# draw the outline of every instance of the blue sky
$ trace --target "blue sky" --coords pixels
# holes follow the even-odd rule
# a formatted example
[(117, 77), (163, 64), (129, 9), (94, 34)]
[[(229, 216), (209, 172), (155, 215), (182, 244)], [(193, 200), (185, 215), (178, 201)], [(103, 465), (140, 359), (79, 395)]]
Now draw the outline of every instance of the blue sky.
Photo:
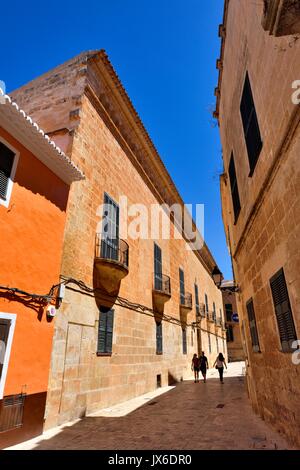
[(7, 93), (84, 50), (105, 49), (183, 198), (186, 203), (195, 204), (200, 203), (205, 204), (205, 239), (225, 277), (232, 278), (231, 265), (226, 245), (221, 215), (219, 188), (219, 176), (222, 171), (221, 147), (218, 128), (214, 127), (211, 113), (215, 105), (214, 89), (217, 83), (216, 61), (220, 53), (220, 41), (218, 37), (218, 25), (222, 22), (223, 0), (211, 0), (207, 2), (200, 0), (89, 0), (82, 2), (53, 0), (47, 3), (39, 1), (18, 1), (4, 2), (0, 9), (2, 18), (0, 34), (1, 48), (0, 80), (6, 81)]

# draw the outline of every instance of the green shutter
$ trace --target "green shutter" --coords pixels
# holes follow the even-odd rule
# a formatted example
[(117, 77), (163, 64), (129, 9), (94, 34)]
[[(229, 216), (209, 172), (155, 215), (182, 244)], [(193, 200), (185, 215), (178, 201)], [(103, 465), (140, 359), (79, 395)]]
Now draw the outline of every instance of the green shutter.
[(297, 338), (293, 317), (290, 304), (288, 292), (283, 269), (281, 269), (271, 278), (270, 283), (276, 316), (278, 326), (279, 334), (283, 352), (289, 352), (293, 351), (292, 344)]
[(97, 352), (102, 354), (107, 353), (112, 353), (113, 335), (114, 313), (114, 310), (107, 310), (104, 308), (100, 308), (100, 312), (98, 332), (98, 345)]
[(162, 354), (163, 350), (163, 345), (162, 328), (162, 322), (158, 323), (156, 323), (156, 353), (158, 354)]
[(247, 302), (246, 306), (248, 314), (248, 318), (249, 322), (250, 332), (252, 343), (253, 351), (255, 352), (259, 352), (260, 348), (258, 334), (255, 315), (254, 307), (252, 298)]

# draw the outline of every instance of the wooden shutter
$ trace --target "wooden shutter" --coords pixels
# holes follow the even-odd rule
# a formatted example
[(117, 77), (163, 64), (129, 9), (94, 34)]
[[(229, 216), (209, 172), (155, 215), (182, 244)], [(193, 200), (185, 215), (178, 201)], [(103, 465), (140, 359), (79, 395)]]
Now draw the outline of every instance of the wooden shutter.
[(259, 352), (260, 350), (258, 334), (255, 315), (254, 307), (252, 298), (247, 302), (246, 306), (248, 314), (248, 318), (249, 322), (250, 332), (252, 343), (253, 351), (255, 352)]
[(198, 284), (197, 286), (196, 282), (194, 286), (195, 290), (195, 299), (196, 309), (196, 313), (199, 315), (200, 314), (199, 301)]
[(108, 259), (119, 260), (119, 207), (105, 192), (104, 197), (104, 211), (102, 235), (102, 244), (101, 248), (102, 252), (102, 257)]
[(216, 311), (215, 302), (213, 302), (213, 319), (216, 323)]
[(158, 354), (162, 354), (163, 350), (163, 345), (162, 328), (162, 322), (157, 322), (156, 325), (156, 353)]
[(206, 293), (205, 295), (205, 302), (206, 310), (207, 314), (209, 310), (208, 301), (208, 297)]
[(186, 329), (182, 329), (182, 342), (183, 354), (187, 354), (187, 334)]
[(11, 320), (7, 319), (0, 318), (0, 379), (1, 379), (3, 367), (4, 360), (5, 356), (5, 352), (7, 344), (8, 339), (9, 331), (11, 324)]
[(154, 273), (155, 289), (161, 291), (163, 290), (162, 281), (162, 252), (160, 247), (155, 243), (154, 244)]
[(231, 325), (226, 325), (226, 336), (227, 342), (233, 342), (234, 340), (233, 330), (233, 326)]
[(184, 277), (184, 273), (182, 269), (179, 269), (179, 273), (180, 287), (180, 302), (183, 306), (185, 303), (185, 286)]
[(211, 353), (211, 342), (210, 333), (208, 333), (208, 341), (209, 349), (209, 353)]
[(262, 143), (260, 131), (255, 107), (253, 96), (250, 83), (248, 72), (247, 72), (244, 85), (240, 108), (246, 144), (250, 168), (250, 176), (253, 172), (255, 167), (260, 153), (262, 148)]
[(234, 212), (234, 222), (236, 223), (237, 220), (240, 212), (241, 208), (239, 193), (235, 167), (234, 156), (232, 152), (229, 167), (229, 176), (231, 189), (231, 193)]
[(231, 322), (232, 320), (233, 308), (232, 304), (225, 304), (226, 317), (226, 321)]
[(8, 185), (12, 170), (14, 160), (15, 156), (14, 152), (13, 152), (0, 141), (0, 198), (6, 200), (7, 192)]
[(292, 344), (297, 338), (293, 317), (290, 304), (288, 292), (287, 288), (283, 268), (271, 278), (270, 282), (273, 300), (276, 316), (282, 348), (282, 352), (289, 352), (293, 351)]
[(105, 308), (101, 308), (100, 311), (99, 323), (98, 334), (98, 345), (97, 352), (101, 354), (111, 354), (112, 352), (113, 335), (114, 315), (114, 310), (106, 310)]

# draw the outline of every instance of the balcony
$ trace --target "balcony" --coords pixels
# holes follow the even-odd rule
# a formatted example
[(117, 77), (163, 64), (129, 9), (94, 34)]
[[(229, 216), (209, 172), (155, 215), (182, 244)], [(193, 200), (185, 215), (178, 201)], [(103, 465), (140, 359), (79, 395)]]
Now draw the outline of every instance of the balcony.
[(196, 312), (197, 316), (199, 316), (203, 318), (205, 318), (206, 317), (205, 304), (198, 304), (200, 305), (196, 305)]
[(110, 239), (101, 235), (103, 234), (96, 234), (95, 259), (95, 266), (99, 276), (100, 283), (105, 290), (110, 293), (117, 291), (119, 287), (121, 280), (128, 275), (129, 269), (129, 249), (128, 245), (124, 240), (118, 239)]
[(300, 33), (300, 4), (298, 0), (264, 0), (264, 10), (262, 22), (262, 27), (272, 35), (278, 37), (288, 35), (294, 35)]
[(210, 311), (209, 311), (207, 312), (206, 313), (206, 317), (209, 322), (214, 323), (215, 323), (215, 316), (214, 312)]
[(181, 313), (188, 313), (191, 309), (192, 311), (192, 294), (190, 293), (186, 293), (184, 294), (180, 294), (180, 307)]
[(171, 297), (171, 286), (170, 277), (166, 275), (154, 273), (153, 278), (153, 290), (152, 288), (153, 303), (155, 308), (158, 312), (162, 312), (165, 304)]

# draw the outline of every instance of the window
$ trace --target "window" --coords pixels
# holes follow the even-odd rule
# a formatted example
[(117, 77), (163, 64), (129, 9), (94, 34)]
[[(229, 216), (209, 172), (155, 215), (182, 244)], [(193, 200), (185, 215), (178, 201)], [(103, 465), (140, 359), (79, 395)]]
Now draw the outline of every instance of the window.
[(225, 304), (226, 320), (227, 322), (231, 322), (232, 320), (233, 308), (232, 304)]
[(207, 314), (209, 311), (208, 301), (208, 297), (206, 293), (205, 295), (205, 306)]
[(195, 282), (194, 289), (195, 287), (195, 297), (196, 311), (197, 315), (200, 315), (199, 297), (198, 289), (198, 286)]
[(218, 338), (216, 335), (216, 345), (217, 351), (219, 354), (219, 345)]
[(155, 290), (161, 291), (163, 290), (162, 281), (162, 253), (161, 249), (158, 245), (154, 243), (154, 276)]
[(270, 283), (277, 322), (282, 349), (283, 352), (290, 352), (294, 350), (292, 347), (293, 342), (297, 339), (296, 331), (290, 304), (288, 292), (284, 273), (283, 269), (281, 269), (271, 278)]
[(210, 333), (208, 333), (208, 339), (209, 353), (211, 353), (211, 342)]
[(15, 327), (16, 315), (12, 314), (0, 313), (0, 399), (2, 399), (8, 367), (13, 336)]
[(215, 323), (216, 321), (216, 309), (215, 302), (213, 302), (213, 319)]
[(224, 339), (222, 340), (223, 344), (223, 352), (226, 353), (225, 344), (225, 340)]
[(187, 355), (187, 334), (186, 329), (182, 329), (182, 342), (183, 354)]
[(156, 354), (162, 354), (163, 352), (163, 345), (162, 326), (162, 322), (156, 322)]
[(119, 260), (119, 207), (105, 192), (104, 197), (104, 203), (103, 224), (101, 246), (101, 256), (106, 259)]
[(0, 139), (0, 205), (5, 205), (3, 206), (8, 207), (12, 190), (13, 180), (15, 174), (17, 162), (19, 154), (15, 151), (7, 143)]
[(249, 77), (248, 73), (247, 71), (244, 85), (240, 108), (246, 144), (250, 168), (250, 172), (249, 176), (251, 176), (253, 173), (261, 151), (262, 147), (262, 143), (260, 131), (256, 112)]
[(232, 342), (234, 341), (233, 326), (231, 325), (227, 325), (226, 332), (226, 336), (227, 342)]
[(222, 309), (219, 310), (220, 314), (220, 317), (219, 318), (221, 323), (223, 319), (222, 310)]
[(238, 218), (241, 208), (239, 193), (237, 181), (236, 172), (233, 153), (232, 152), (229, 167), (229, 175), (231, 191), (232, 200), (234, 212), (234, 223), (236, 223), (238, 219)]
[(114, 310), (109, 310), (104, 307), (100, 307), (99, 327), (98, 330), (98, 344), (97, 353), (100, 355), (104, 354), (111, 355), (112, 351), (113, 337), (114, 315)]
[(180, 287), (180, 304), (183, 305), (185, 304), (185, 286), (184, 277), (184, 273), (182, 269), (179, 269), (179, 273)]
[(248, 314), (249, 324), (252, 343), (252, 347), (254, 352), (260, 352), (260, 348), (258, 334), (256, 323), (255, 313), (254, 309), (253, 300), (251, 299), (247, 302), (246, 306)]

